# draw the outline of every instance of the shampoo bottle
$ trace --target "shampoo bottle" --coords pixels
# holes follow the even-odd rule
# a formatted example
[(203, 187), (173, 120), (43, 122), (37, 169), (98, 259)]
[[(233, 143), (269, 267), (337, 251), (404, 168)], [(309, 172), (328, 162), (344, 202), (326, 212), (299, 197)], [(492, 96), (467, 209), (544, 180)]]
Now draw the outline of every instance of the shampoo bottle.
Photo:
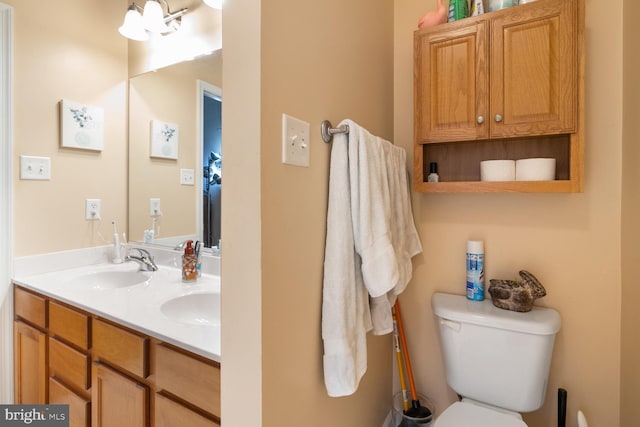
[(466, 18), (468, 16), (467, 12), (468, 8), (467, 0), (450, 0), (448, 18), (448, 22), (452, 22), (458, 20)]
[(471, 6), (470, 15), (473, 16), (477, 16), (483, 14), (484, 14), (484, 7), (483, 0), (471, 0)]
[(467, 241), (466, 266), (466, 293), (467, 299), (475, 301), (484, 301), (484, 248), (483, 241)]
[(192, 282), (196, 281), (197, 277), (197, 256), (194, 249), (192, 240), (187, 240), (186, 245), (182, 259), (182, 282)]

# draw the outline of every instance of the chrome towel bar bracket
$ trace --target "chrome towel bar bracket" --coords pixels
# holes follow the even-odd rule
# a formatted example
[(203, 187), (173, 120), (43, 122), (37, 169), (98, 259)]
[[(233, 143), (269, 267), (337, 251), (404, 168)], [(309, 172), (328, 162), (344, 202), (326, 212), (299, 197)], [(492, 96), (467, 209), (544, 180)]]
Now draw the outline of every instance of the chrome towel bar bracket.
[(331, 122), (327, 120), (323, 120), (321, 123), (321, 132), (322, 138), (325, 143), (331, 143), (333, 138), (334, 134), (344, 133), (348, 133), (349, 129), (348, 125), (342, 125), (337, 128), (333, 128)]

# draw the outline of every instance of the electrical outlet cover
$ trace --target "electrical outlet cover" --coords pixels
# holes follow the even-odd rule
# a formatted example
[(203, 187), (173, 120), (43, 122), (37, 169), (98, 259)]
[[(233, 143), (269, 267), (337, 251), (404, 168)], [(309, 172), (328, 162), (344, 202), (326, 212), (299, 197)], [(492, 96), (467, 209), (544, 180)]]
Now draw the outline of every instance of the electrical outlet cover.
[(160, 199), (158, 198), (151, 198), (150, 201), (150, 216), (161, 216), (162, 214), (160, 203)]
[(101, 217), (101, 199), (86, 199), (85, 206), (85, 220), (99, 220)]

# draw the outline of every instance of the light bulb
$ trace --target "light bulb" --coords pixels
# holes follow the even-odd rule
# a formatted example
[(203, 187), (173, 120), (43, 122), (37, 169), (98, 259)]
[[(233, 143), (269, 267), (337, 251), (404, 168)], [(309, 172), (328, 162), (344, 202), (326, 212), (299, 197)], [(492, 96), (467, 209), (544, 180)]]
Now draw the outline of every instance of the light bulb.
[(141, 41), (148, 40), (148, 35), (143, 27), (143, 19), (139, 12), (136, 9), (134, 5), (131, 5), (125, 16), (124, 21), (121, 27), (119, 27), (119, 33), (124, 36), (130, 39)]
[(164, 17), (162, 8), (160, 4), (155, 0), (148, 0), (145, 4), (143, 13), (142, 17), (145, 30), (146, 29), (149, 31), (157, 33), (164, 33), (168, 31), (168, 29), (164, 21)]

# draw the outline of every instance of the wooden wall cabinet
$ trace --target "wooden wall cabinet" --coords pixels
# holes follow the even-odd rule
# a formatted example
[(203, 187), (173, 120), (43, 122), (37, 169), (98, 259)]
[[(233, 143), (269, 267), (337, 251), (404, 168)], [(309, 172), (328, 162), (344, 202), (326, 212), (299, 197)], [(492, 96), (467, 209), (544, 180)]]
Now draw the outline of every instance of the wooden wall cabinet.
[[(414, 124), (415, 128), (414, 187), (416, 191), (433, 192), (487, 191), (566, 192), (582, 191), (583, 159), (584, 30), (584, 0), (539, 0), (534, 2), (414, 32)], [(480, 182), (480, 160), (515, 159), (530, 157), (553, 157), (557, 159), (557, 180), (546, 182)], [(426, 183), (430, 162), (438, 162), (441, 183)]]
[(14, 359), (16, 403), (33, 404), (70, 404), (70, 427), (186, 427), (220, 427), (220, 364), (68, 305), (15, 285)]

